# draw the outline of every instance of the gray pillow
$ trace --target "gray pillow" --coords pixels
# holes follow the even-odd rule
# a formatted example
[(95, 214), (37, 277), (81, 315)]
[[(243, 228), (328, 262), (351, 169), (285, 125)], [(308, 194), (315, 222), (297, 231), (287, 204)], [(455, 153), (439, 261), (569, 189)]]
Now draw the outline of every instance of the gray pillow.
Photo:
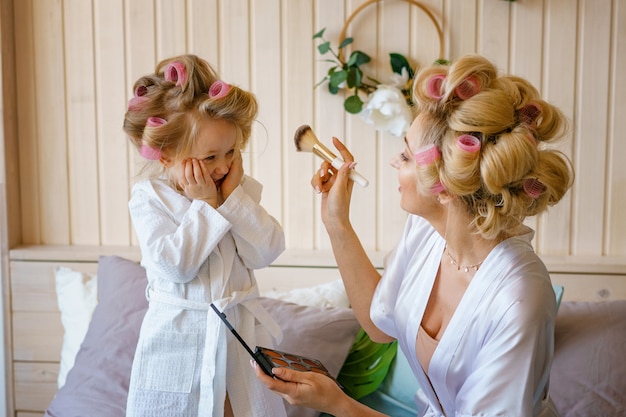
[(550, 379), (550, 392), (561, 417), (615, 416), (626, 416), (626, 368), (624, 364), (624, 354), (626, 350), (626, 299), (604, 302), (563, 302), (557, 315), (555, 335), (555, 352)]
[[(116, 256), (104, 256), (99, 259), (97, 275), (99, 302), (95, 310), (85, 338), (77, 355), (74, 366), (68, 373), (66, 383), (57, 393), (44, 414), (48, 417), (124, 417), (131, 367), (141, 323), (147, 307), (145, 292), (147, 281), (144, 269), (138, 263)], [(283, 329), (283, 340), (276, 349), (320, 359), (333, 375), (337, 375), (359, 330), (359, 326), (351, 309), (332, 307), (323, 308), (303, 306), (269, 298), (261, 298), (262, 304)], [(311, 417), (319, 415), (318, 411), (287, 405), (289, 417)]]
[(99, 258), (98, 269), (98, 304), (95, 309), (85, 338), (76, 356), (75, 363), (68, 373), (65, 385), (59, 390), (46, 411), (46, 416), (54, 417), (105, 416), (124, 416), (131, 366), (138, 339), (140, 325), (147, 308), (145, 293), (147, 282), (144, 268), (134, 262), (120, 257), (108, 256)]

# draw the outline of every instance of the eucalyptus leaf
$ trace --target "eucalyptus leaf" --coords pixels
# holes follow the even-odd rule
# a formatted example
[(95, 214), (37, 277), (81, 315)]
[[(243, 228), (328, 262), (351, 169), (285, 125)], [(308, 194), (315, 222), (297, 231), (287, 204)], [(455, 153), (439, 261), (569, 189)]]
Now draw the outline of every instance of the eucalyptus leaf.
[(409, 78), (413, 78), (413, 71), (407, 59), (402, 55), (398, 53), (390, 53), (390, 62), (393, 72), (398, 74), (402, 74), (402, 69), (406, 67)]
[(370, 62), (371, 60), (370, 56), (358, 50), (353, 52), (352, 53), (349, 60), (349, 66), (351, 62), (353, 66), (359, 66), (366, 63)]
[(347, 79), (346, 77), (347, 84), (349, 88), (357, 88), (361, 85), (362, 81), (363, 75), (362, 71), (357, 67), (351, 67), (347, 73)]
[(341, 43), (338, 48), (341, 49), (352, 43), (353, 43), (354, 39), (351, 37), (349, 37), (345, 39)]
[(325, 54), (331, 50), (331, 46), (329, 41), (325, 41), (327, 42), (322, 43), (317, 47), (320, 54)]
[(346, 81), (348, 77), (348, 73), (343, 70), (339, 70), (341, 71), (336, 71), (331, 74), (330, 77), (329, 84), (335, 87), (337, 87), (342, 83)]
[(358, 95), (353, 95), (349, 97), (344, 101), (344, 109), (349, 113), (353, 114), (357, 114), (361, 112), (363, 106), (363, 102), (362, 101)]
[(313, 36), (313, 39), (319, 38), (323, 38), (324, 30), (325, 32), (326, 28), (324, 28), (322, 29)]

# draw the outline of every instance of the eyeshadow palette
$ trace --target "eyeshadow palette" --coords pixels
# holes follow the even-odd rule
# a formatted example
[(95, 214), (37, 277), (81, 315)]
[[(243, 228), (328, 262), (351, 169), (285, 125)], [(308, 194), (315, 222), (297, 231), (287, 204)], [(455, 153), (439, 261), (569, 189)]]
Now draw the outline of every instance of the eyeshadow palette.
[(257, 346), (253, 353), (249, 346), (241, 337), (226, 318), (225, 313), (221, 312), (211, 303), (212, 308), (225, 324), (235, 337), (258, 364), (265, 373), (274, 378), (277, 377), (272, 373), (272, 369), (276, 367), (284, 367), (300, 371), (309, 371), (323, 374), (334, 380), (339, 386), (343, 388), (329, 372), (325, 366), (318, 360), (290, 353), (283, 352), (272, 349)]
[(283, 352), (272, 349), (261, 347), (256, 347), (255, 355), (262, 356), (264, 361), (270, 366), (270, 369), (274, 367), (284, 367), (300, 371), (309, 371), (323, 374), (333, 379), (334, 379), (324, 365), (318, 359), (313, 359), (290, 353)]

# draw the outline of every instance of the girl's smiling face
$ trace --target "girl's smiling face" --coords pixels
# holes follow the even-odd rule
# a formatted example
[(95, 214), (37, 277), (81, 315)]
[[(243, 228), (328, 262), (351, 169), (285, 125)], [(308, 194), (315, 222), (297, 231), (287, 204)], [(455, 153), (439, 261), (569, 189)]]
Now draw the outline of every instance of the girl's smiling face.
[(191, 159), (197, 159), (202, 165), (203, 171), (209, 173), (211, 178), (218, 188), (228, 173), (239, 146), (238, 133), (236, 127), (230, 122), (224, 120), (207, 118), (201, 122), (198, 135), (188, 155), (183, 155), (175, 160), (165, 160), (164, 164), (168, 170), (168, 173), (171, 179), (175, 184), (179, 184), (184, 175), (184, 161)]

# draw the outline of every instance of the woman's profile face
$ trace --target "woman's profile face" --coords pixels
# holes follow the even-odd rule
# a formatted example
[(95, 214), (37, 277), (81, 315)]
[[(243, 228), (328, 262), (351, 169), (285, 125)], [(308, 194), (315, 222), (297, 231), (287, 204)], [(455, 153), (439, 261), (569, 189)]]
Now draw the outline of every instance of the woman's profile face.
[(405, 139), (405, 147), (397, 156), (392, 159), (391, 165), (398, 170), (398, 179), (399, 185), (398, 189), (401, 195), (400, 204), (402, 209), (412, 214), (425, 215), (430, 208), (436, 201), (435, 195), (425, 195), (419, 191), (419, 185), (417, 177), (417, 168), (414, 154), (416, 150), (422, 147), (424, 134), (423, 135), (424, 125), (422, 115), (418, 115), (413, 122), (406, 134)]

